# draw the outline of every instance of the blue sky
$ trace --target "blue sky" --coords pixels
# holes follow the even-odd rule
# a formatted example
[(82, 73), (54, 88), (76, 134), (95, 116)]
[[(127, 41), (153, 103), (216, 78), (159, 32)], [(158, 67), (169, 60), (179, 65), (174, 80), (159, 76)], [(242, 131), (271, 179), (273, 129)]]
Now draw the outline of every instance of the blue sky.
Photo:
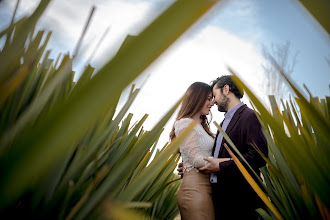
[(269, 47), (272, 44), (276, 45), (283, 44), (288, 40), (291, 45), (291, 53), (298, 52), (297, 60), (294, 73), (292, 77), (300, 87), (304, 82), (314, 95), (322, 97), (329, 94), (330, 74), (330, 67), (325, 58), (330, 55), (330, 40), (329, 36), (320, 26), (297, 1), (279, 0), (276, 1), (270, 0), (259, 1), (255, 0), (244, 1), (247, 6), (241, 5), (241, 7), (245, 7), (245, 15), (243, 12), (240, 16), (231, 12), (240, 7), (240, 1), (233, 1), (228, 5), (224, 13), (219, 12), (211, 21), (212, 24), (218, 25), (232, 33), (234, 33), (241, 38), (249, 41), (258, 47), (264, 44)]
[[(144, 126), (149, 130), (183, 94), (190, 84), (196, 81), (208, 82), (223, 74), (227, 74), (226, 65), (230, 66), (239, 73), (241, 77), (262, 99), (266, 95), (263, 89), (264, 79), (262, 65), (265, 61), (261, 52), (262, 46), (282, 45), (290, 41), (292, 54), (298, 52), (297, 61), (292, 78), (301, 89), (304, 82), (314, 95), (320, 97), (329, 96), (330, 72), (330, 67), (325, 58), (330, 56), (330, 39), (328, 34), (319, 26), (296, 0), (243, 0), (227, 0), (213, 8), (191, 28), (149, 68), (139, 77), (134, 81), (138, 87), (144, 82), (141, 92), (130, 110), (134, 115), (133, 120), (138, 120), (146, 113), (150, 114)], [(97, 7), (82, 46), (80, 55), (75, 63), (75, 70), (79, 73), (97, 42), (108, 26), (110, 28), (95, 57), (91, 62), (92, 66), (99, 68), (114, 55), (127, 34), (136, 35), (149, 23), (171, 4), (174, 0), (114, 0), (110, 1), (100, 0), (52, 0), (41, 20), (38, 24), (38, 28), (54, 31), (48, 47), (52, 49), (52, 56), (56, 57), (60, 53), (72, 52), (78, 40), (92, 5)], [(16, 1), (4, 0), (0, 4), (0, 29), (4, 28), (9, 23)], [(17, 17), (31, 13), (40, 0), (21, 0)], [(160, 145), (168, 140), (168, 134), (174, 121), (173, 117), (165, 129)], [(212, 111), (214, 120), (220, 122), (224, 116), (213, 107)], [(125, 90), (121, 103), (127, 98)], [(248, 103), (248, 98), (243, 100)]]

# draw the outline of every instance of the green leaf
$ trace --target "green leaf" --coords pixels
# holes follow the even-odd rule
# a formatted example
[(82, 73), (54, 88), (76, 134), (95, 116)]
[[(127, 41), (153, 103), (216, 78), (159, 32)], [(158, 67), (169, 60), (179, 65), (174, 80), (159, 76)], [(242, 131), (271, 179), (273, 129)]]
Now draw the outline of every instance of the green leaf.
[(273, 220), (273, 218), (264, 210), (260, 208), (258, 208), (257, 210), (256, 208), (256, 213), (257, 211), (259, 215), (265, 220)]

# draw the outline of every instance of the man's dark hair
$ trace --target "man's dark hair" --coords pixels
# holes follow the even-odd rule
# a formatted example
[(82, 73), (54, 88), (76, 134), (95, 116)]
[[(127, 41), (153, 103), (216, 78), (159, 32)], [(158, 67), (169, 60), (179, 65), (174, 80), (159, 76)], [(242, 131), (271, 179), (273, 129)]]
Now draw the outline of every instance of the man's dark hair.
[(224, 86), (227, 85), (229, 86), (229, 91), (231, 91), (238, 99), (242, 98), (244, 93), (243, 90), (241, 93), (240, 91), (234, 83), (231, 75), (224, 75), (220, 77), (219, 77), (211, 82), (211, 86), (212, 88), (216, 85), (218, 89), (219, 87), (222, 92)]

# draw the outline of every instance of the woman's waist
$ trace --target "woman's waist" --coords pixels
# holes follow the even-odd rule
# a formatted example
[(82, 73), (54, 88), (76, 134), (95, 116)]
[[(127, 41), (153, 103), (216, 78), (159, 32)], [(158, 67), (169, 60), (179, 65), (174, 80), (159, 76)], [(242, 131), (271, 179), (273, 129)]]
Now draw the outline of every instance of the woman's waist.
[(209, 177), (209, 174), (198, 172), (197, 171), (193, 169), (193, 170), (184, 173), (182, 182), (181, 183), (181, 187), (180, 185), (181, 190), (189, 190), (198, 191), (202, 190), (203, 191), (207, 189), (209, 192), (211, 189), (211, 185)]
[(184, 173), (183, 178), (190, 179), (200, 179), (204, 181), (205, 180), (209, 182), (209, 174), (207, 173), (202, 172), (195, 168), (185, 169), (184, 167)]

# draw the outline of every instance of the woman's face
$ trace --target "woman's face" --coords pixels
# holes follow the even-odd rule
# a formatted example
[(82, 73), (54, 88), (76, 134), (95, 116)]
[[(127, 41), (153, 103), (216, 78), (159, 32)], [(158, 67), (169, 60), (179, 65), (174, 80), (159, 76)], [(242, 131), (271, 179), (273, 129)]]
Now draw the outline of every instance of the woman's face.
[(214, 105), (213, 96), (211, 91), (208, 96), (201, 111), (201, 114), (204, 115), (208, 115), (212, 106)]

